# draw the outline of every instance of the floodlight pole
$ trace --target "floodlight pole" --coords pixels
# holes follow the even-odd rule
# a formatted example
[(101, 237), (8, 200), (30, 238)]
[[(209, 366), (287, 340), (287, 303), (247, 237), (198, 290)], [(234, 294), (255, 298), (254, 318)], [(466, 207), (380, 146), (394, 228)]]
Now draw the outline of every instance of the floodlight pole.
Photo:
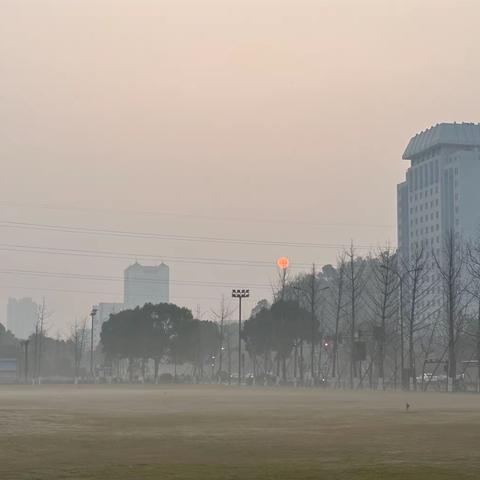
[(94, 325), (94, 318), (97, 312), (97, 308), (92, 308), (92, 310), (90, 314), (91, 318), (91, 342), (90, 363), (90, 372), (93, 379), (94, 376)]
[(238, 335), (238, 385), (241, 385), (241, 359), (241, 321), (242, 323), (241, 316), (241, 312), (242, 298), (243, 297), (239, 296), (239, 314)]
[(241, 386), (242, 363), (241, 340), (242, 314), (241, 314), (242, 298), (249, 298), (249, 289), (241, 289), (243, 290), (236, 289), (232, 289), (232, 298), (238, 298), (239, 302), (239, 312), (238, 335), (238, 385)]

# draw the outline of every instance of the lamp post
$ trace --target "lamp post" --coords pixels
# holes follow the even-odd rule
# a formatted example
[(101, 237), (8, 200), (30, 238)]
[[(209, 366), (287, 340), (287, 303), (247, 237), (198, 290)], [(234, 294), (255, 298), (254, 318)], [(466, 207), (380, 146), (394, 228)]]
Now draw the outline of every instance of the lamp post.
[(232, 289), (232, 298), (238, 298), (239, 302), (239, 313), (238, 336), (238, 385), (241, 385), (242, 356), (241, 351), (241, 312), (242, 298), (248, 298), (250, 295), (249, 289)]
[(90, 372), (93, 379), (94, 376), (94, 316), (95, 318), (97, 312), (97, 308), (93, 307), (91, 313), (90, 312), (91, 320), (91, 342), (90, 363)]

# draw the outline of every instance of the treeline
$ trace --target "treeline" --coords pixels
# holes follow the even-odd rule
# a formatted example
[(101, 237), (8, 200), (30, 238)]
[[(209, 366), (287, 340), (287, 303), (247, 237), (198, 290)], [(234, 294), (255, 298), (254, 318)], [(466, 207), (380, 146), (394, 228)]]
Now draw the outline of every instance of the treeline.
[(405, 259), (392, 249), (386, 248), (364, 257), (357, 254), (353, 246), (339, 256), (337, 264), (324, 266), (320, 272), (313, 269), (290, 279), (285, 274), (281, 276), (271, 305), (265, 300), (259, 303), (245, 323), (242, 334), (256, 376), (272, 375), (285, 381), (290, 377), (301, 383), (320, 383), (352, 388), (359, 387), (425, 389), (432, 387), (451, 390), (463, 389), (468, 381), (480, 390), (480, 367), (477, 361), (480, 356), (480, 247), (463, 243), (459, 236), (452, 233), (445, 236), (437, 246), (420, 245)]
[(27, 381), (39, 383), (47, 377), (50, 381), (67, 381), (80, 376), (86, 377), (88, 373), (86, 366), (76, 368), (75, 359), (76, 346), (73, 336), (66, 339), (48, 337), (46, 330), (36, 330), (28, 339), (19, 340), (0, 323), (0, 358), (16, 359), (18, 379), (24, 381), (27, 372)]
[[(328, 385), (349, 388), (366, 387), (380, 389), (402, 387), (412, 389), (433, 387), (452, 390), (463, 388), (468, 367), (474, 364), (480, 353), (480, 248), (464, 245), (458, 236), (452, 234), (445, 237), (436, 249), (421, 245), (405, 260), (393, 249), (385, 248), (366, 256), (359, 256), (353, 246), (341, 254), (336, 265), (326, 265), (318, 272), (313, 265), (312, 271), (292, 277), (285, 270), (280, 276), (271, 301), (264, 299), (257, 304), (243, 324), (241, 335), (246, 355), (241, 357), (243, 376), (251, 382), (264, 383), (292, 383), (310, 385)], [(112, 316), (102, 329), (102, 344), (108, 362), (125, 359), (129, 362), (129, 376), (135, 368), (144, 374), (149, 359), (153, 362), (155, 379), (161, 362), (175, 365), (187, 364), (193, 366), (193, 376), (202, 378), (205, 365), (211, 366), (208, 376), (212, 379), (230, 377), (238, 367), (234, 322), (227, 307), (215, 322), (195, 320), (189, 310), (168, 304), (161, 304), (125, 311)], [(217, 361), (225, 348), (229, 358), (228, 369)], [(478, 365), (471, 377), (478, 381)]]
[(148, 362), (153, 361), (153, 378), (157, 382), (160, 362), (168, 363), (174, 366), (174, 376), (177, 376), (177, 366), (188, 363), (194, 367), (193, 375), (203, 377), (205, 365), (212, 365), (221, 346), (221, 335), (218, 325), (211, 321), (194, 319), (192, 313), (189, 309), (170, 304), (163, 303), (156, 305), (149, 304), (130, 310), (126, 310), (110, 316), (109, 320), (102, 325), (101, 340), (106, 365), (113, 371), (115, 364), (122, 360), (128, 360), (128, 370), (129, 380), (133, 379), (135, 371), (139, 370), (142, 379), (146, 378)]
[[(121, 379), (158, 379), (160, 368), (177, 376), (177, 366), (195, 380), (230, 380), (238, 370), (240, 360), (243, 380), (253, 383), (287, 383), (305, 385), (328, 385), (345, 388), (392, 388), (425, 389), (432, 387), (448, 390), (463, 389), (468, 381), (480, 391), (480, 262), (480, 246), (464, 243), (459, 236), (451, 232), (434, 245), (419, 244), (405, 259), (392, 248), (383, 248), (369, 255), (359, 256), (353, 245), (339, 255), (337, 263), (291, 276), (289, 271), (282, 271), (271, 299), (260, 300), (243, 324), (241, 332), (242, 355), (238, 355), (238, 325), (233, 316), (234, 310), (223, 300), (216, 315), (212, 312), (210, 320), (195, 319), (190, 310), (171, 304), (147, 305), (113, 314), (102, 326), (100, 343), (94, 353), (94, 374), (98, 377), (117, 377)], [(64, 340), (48, 338), (42, 314), (28, 345), (29, 377), (58, 376), (88, 377), (90, 368), (89, 347), (90, 333), (86, 320), (73, 325), (70, 337)], [(0, 328), (0, 347), (17, 357), (21, 366), (25, 347), (4, 330)]]

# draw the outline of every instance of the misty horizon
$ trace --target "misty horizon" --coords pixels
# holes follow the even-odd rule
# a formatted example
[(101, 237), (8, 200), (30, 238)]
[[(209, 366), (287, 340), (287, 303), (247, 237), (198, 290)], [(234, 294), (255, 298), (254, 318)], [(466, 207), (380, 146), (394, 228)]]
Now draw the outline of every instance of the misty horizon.
[[(276, 257), (288, 255), (293, 269), (306, 270), (305, 265), (335, 263), (340, 247), (353, 241), (365, 253), (380, 245), (396, 245), (396, 187), (408, 165), (400, 158), (410, 137), (440, 121), (478, 121), (478, 65), (472, 58), (477, 5), (465, 3), (466, 8), (451, 10), (448, 2), (299, 2), (203, 2), (201, 7), (195, 2), (75, 2), (75, 12), (60, 1), (18, 3), (7, 1), (0, 6), (0, 83), (3, 93), (1, 153), (8, 175), (3, 178), (0, 200), (3, 240), (0, 307), (4, 313), (8, 297), (31, 297), (39, 303), (44, 296), (51, 312), (50, 331), (66, 334), (72, 321), (87, 316), (92, 305), (102, 301), (121, 301), (121, 273), (139, 254), (152, 255), (141, 262), (152, 265), (163, 260), (171, 266), (172, 300), (206, 315), (232, 287), (251, 287), (250, 307), (270, 293), (269, 285), (276, 280)], [(65, 232), (9, 224), (5, 222), (180, 236), (309, 243), (317, 246), (227, 244)], [(129, 254), (117, 259), (14, 251), (20, 246)], [(177, 257), (253, 261), (256, 266), (222, 265), (179, 262)], [(226, 286), (187, 286), (175, 282), (219, 282)], [(115, 280), (80, 280), (79, 275), (109, 276)], [(455, 99), (451, 95), (451, 75), (455, 75)], [(41, 272), (76, 276), (60, 279)]]

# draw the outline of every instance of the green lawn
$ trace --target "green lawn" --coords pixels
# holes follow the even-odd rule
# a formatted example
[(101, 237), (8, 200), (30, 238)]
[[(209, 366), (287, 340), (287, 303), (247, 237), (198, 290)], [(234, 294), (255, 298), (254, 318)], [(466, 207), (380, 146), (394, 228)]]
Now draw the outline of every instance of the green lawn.
[[(152, 387), (132, 386), (59, 387), (1, 386), (0, 391), (0, 480), (47, 479), (273, 479), (277, 480), (306, 479), (480, 479), (480, 397), (469, 395), (344, 392), (296, 389), (195, 386)], [(412, 405), (410, 413), (405, 412), (406, 400)]]

